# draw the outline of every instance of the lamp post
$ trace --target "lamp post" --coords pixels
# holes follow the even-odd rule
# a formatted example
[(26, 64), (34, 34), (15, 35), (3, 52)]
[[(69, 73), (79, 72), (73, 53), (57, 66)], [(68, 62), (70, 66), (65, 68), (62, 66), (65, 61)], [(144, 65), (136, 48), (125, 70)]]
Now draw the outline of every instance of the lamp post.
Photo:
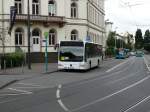
[(117, 48), (116, 43), (117, 45), (117, 31), (116, 31), (118, 28), (119, 27), (115, 27), (115, 50)]
[(27, 25), (28, 37), (28, 69), (31, 69), (31, 65), (30, 54), (31, 56), (30, 49), (30, 7), (29, 0), (28, 0), (27, 5), (27, 23), (28, 27)]
[(2, 42), (3, 50), (2, 48), (3, 55), (4, 57), (5, 53), (5, 35), (4, 26), (5, 28), (4, 19), (4, 0), (2, 0), (2, 4), (1, 9), (2, 7), (1, 11), (2, 9)]

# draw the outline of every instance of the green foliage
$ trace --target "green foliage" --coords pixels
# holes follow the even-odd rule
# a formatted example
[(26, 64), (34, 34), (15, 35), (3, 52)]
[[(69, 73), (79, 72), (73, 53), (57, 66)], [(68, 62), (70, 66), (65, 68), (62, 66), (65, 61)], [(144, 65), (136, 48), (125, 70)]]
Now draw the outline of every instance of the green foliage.
[(108, 36), (107, 42), (105, 43), (107, 43), (107, 47), (108, 47), (105, 52), (105, 55), (108, 56), (112, 56), (116, 53), (114, 52), (115, 44), (115, 38), (116, 32), (110, 32)]
[(135, 37), (135, 48), (138, 49), (142, 49), (143, 47), (144, 41), (142, 36), (142, 32), (141, 29), (137, 29)]
[(1, 57), (1, 66), (3, 70), (4, 68), (4, 61), (5, 59), (6, 67), (6, 68), (15, 67), (21, 66), (23, 63), (25, 58), (23, 53), (21, 52), (14, 52), (16, 53), (11, 53), (4, 56), (6, 57), (2, 56), (4, 57)]
[(148, 30), (145, 31), (144, 40), (144, 49), (150, 52), (150, 31)]
[(115, 55), (115, 51), (114, 48), (110, 47), (111, 48), (107, 48), (105, 52), (105, 55), (110, 56), (114, 56)]
[(150, 43), (145, 43), (144, 45), (144, 49), (150, 52)]
[(110, 47), (115, 47), (115, 32), (110, 32), (108, 36), (107, 42), (107, 46)]

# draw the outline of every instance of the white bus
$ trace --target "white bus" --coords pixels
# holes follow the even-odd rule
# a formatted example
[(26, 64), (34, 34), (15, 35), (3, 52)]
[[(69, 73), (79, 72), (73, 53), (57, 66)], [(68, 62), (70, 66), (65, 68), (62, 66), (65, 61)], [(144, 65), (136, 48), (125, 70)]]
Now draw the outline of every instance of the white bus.
[(97, 66), (99, 67), (100, 63), (102, 60), (102, 46), (100, 45), (89, 42), (77, 41), (62, 41), (59, 43), (58, 60), (58, 69), (68, 69), (83, 70), (87, 70)]

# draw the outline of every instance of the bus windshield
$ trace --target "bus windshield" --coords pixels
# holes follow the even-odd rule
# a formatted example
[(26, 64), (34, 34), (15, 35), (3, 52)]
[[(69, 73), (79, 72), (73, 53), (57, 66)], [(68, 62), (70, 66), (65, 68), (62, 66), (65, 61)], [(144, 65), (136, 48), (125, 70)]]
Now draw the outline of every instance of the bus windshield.
[(59, 60), (62, 61), (70, 61), (79, 62), (83, 61), (84, 47), (80, 46), (61, 46), (60, 49), (59, 56)]

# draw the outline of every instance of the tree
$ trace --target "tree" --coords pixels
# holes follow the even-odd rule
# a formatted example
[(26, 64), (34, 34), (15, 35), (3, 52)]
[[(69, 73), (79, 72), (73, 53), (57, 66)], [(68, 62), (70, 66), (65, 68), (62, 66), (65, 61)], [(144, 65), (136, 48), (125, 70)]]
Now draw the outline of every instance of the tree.
[(114, 50), (115, 46), (115, 40), (116, 32), (110, 32), (108, 36), (107, 43), (106, 41), (107, 45), (107, 48), (105, 53), (107, 53), (105, 54), (111, 56), (115, 54), (115, 48)]
[(145, 31), (144, 40), (144, 49), (148, 51), (150, 51), (150, 31), (148, 30)]
[(135, 48), (138, 49), (142, 49), (143, 47), (143, 43), (144, 43), (142, 35), (142, 33), (141, 29), (137, 29), (135, 37)]
[(115, 32), (110, 32), (108, 36), (107, 43), (107, 47), (115, 47)]
[(133, 48), (132, 42), (133, 36), (132, 34), (128, 34), (127, 39), (126, 49), (132, 50)]

